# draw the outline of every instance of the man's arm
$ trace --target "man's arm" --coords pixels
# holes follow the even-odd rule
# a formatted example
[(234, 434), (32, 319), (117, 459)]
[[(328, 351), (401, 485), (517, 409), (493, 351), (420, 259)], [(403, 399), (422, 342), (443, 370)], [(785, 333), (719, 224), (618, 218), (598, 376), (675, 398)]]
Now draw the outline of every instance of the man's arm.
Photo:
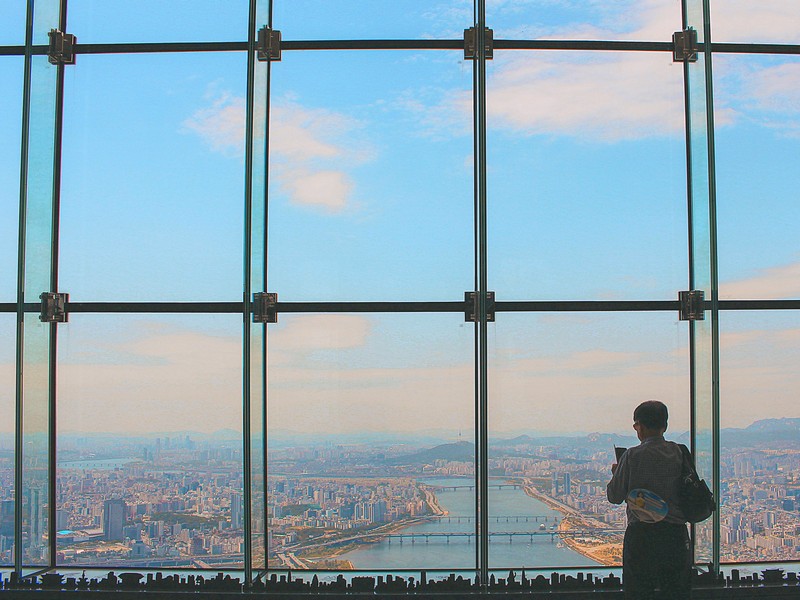
[(613, 474), (611, 479), (607, 485), (607, 499), (614, 504), (621, 504), (626, 498), (628, 490), (628, 467), (626, 453), (622, 456), (615, 470), (613, 468)]

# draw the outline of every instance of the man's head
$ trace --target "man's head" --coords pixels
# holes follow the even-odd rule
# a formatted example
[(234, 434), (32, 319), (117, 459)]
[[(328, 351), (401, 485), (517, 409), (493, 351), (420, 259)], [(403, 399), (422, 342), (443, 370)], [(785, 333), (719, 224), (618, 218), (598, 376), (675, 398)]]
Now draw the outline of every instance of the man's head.
[(659, 401), (653, 400), (642, 402), (633, 413), (634, 427), (640, 440), (657, 435), (662, 435), (667, 428), (668, 418), (668, 411), (666, 405)]

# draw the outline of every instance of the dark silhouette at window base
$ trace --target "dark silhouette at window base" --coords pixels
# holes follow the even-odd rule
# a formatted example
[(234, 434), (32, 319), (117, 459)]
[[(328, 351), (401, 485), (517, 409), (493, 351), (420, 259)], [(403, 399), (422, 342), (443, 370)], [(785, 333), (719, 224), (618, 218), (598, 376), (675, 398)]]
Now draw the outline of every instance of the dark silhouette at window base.
[[(613, 598), (622, 593), (621, 579), (613, 574), (603, 577), (580, 573), (574, 575), (554, 572), (548, 578), (541, 574), (529, 579), (523, 569), (519, 575), (512, 569), (506, 578), (496, 578), (493, 574), (485, 588), (476, 580), (453, 574), (443, 579), (429, 579), (426, 571), (420, 571), (420, 578), (392, 576), (353, 576), (349, 583), (341, 573), (334, 581), (321, 582), (316, 574), (310, 579), (294, 576), (291, 571), (283, 574), (271, 574), (268, 579), (256, 581), (251, 587), (245, 587), (240, 580), (228, 574), (219, 573), (212, 578), (197, 574), (163, 576), (160, 572), (146, 574), (126, 572), (117, 575), (112, 571), (102, 578), (66, 577), (56, 572), (19, 579), (12, 573), (10, 578), (0, 580), (1, 590), (22, 592), (29, 591), (38, 598), (47, 598), (46, 591), (79, 595), (83, 592), (122, 592), (127, 591), (160, 593), (191, 592), (200, 594), (194, 598), (201, 600), (204, 594), (213, 595), (219, 593), (250, 595), (254, 593), (269, 595), (295, 594), (299, 596), (322, 594), (329, 598), (340, 596), (383, 594), (411, 594), (420, 599), (428, 595), (461, 593), (479, 595), (563, 592), (558, 598), (565, 600), (581, 597), (586, 593), (608, 592)], [(720, 590), (731, 589), (730, 597), (758, 597), (763, 593), (771, 598), (783, 598), (779, 588), (784, 588), (788, 597), (797, 597), (799, 583), (797, 573), (775, 568), (743, 577), (736, 568), (727, 576), (709, 571), (701, 573), (694, 570), (695, 598), (704, 598), (703, 589), (711, 591), (710, 597), (728, 597), (728, 593), (719, 595)], [(738, 588), (747, 595), (732, 594)]]

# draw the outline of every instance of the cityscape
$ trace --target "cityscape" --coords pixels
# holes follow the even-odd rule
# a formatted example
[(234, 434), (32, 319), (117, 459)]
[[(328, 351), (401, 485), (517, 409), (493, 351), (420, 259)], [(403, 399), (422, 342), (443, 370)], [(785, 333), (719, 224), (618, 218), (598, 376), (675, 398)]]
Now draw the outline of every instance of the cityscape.
[[(261, 514), (253, 514), (253, 530), (265, 533), (268, 567), (279, 569), (326, 569), (405, 568), (410, 546), (438, 547), (438, 565), (425, 558), (428, 568), (464, 568), (475, 558), (474, 446), (471, 441), (377, 434), (370, 440), (310, 443), (279, 436), (269, 442), (266, 528)], [(56, 499), (57, 563), (64, 566), (91, 566), (233, 568), (241, 566), (244, 552), (245, 500), (240, 437), (236, 431), (222, 431), (215, 434), (182, 433), (156, 437), (64, 436), (60, 437)], [(609, 504), (604, 495), (615, 445), (631, 446), (634, 437), (600, 433), (588, 435), (493, 437), (490, 441), (489, 549), (516, 546), (514, 552), (543, 551), (536, 560), (579, 566), (620, 565), (625, 508)], [(797, 561), (800, 551), (800, 419), (766, 419), (742, 429), (723, 429), (721, 439), (721, 530), (723, 562)], [(23, 522), (26, 560), (37, 565), (48, 557), (46, 490), (30, 486), (24, 490)], [(13, 464), (7, 451), (0, 456), (0, 564), (13, 563), (14, 520)], [(697, 527), (698, 557), (710, 543), (710, 527)], [(686, 434), (671, 438), (685, 443)]]

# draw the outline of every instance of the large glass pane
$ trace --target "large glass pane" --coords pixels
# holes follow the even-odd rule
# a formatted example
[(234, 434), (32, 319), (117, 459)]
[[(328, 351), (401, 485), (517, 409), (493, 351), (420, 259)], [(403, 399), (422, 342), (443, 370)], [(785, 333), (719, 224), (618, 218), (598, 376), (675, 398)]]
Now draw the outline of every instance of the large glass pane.
[(497, 57), (490, 66), (487, 93), (489, 286), (500, 300), (629, 299), (675, 299), (678, 290), (685, 288), (687, 258), (682, 74), (669, 54), (545, 52), (510, 52)]
[(1, 57), (0, 62), (0, 88), (3, 92), (0, 96), (0, 302), (16, 302), (17, 263), (19, 223), (18, 219), (20, 168), (20, 152), (23, 86), (23, 57)]
[(577, 1), (555, 2), (551, 0), (531, 0), (524, 2), (487, 2), (487, 26), (493, 28), (495, 39), (558, 39), (668, 41), (673, 32), (681, 29), (681, 14), (680, 3), (673, 0), (617, 0), (613, 2), (585, 2)]
[(15, 470), (14, 458), (15, 454), (15, 416), (16, 412), (15, 395), (15, 315), (7, 313), (0, 313), (0, 375), (0, 436), (0, 566), (13, 565), (13, 549), (15, 530), (14, 526), (15, 486), (14, 476)]
[(472, 2), (453, 2), (449, 0), (364, 0), (345, 0), (337, 2), (326, 0), (273, 0), (273, 26), (281, 31), (285, 40), (350, 39), (411, 39), (462, 38), (464, 29), (473, 24), (473, 11)]
[(0, 3), (0, 45), (21, 45), (25, 43), (26, 12), (27, 2), (17, 0), (15, 1), (7, 1)]
[[(25, 313), (23, 320), (23, 335), (20, 341), (22, 401), (22, 414), (17, 416), (22, 422), (22, 481), (14, 482), (22, 496), (21, 516), (23, 539), (17, 541), (20, 560), (23, 566), (38, 567), (49, 564), (48, 532), (50, 441), (50, 404), (51, 398), (50, 375), (50, 353), (51, 325), (40, 322), (38, 313)], [(25, 193), (24, 286), (23, 301), (38, 304), (41, 292), (51, 291), (51, 269), (53, 257), (53, 168), (56, 95), (56, 68), (43, 56), (33, 56), (31, 67), (31, 99), (27, 138), (27, 170)]]
[(720, 315), (721, 431), (721, 488), (720, 493), (721, 559), (728, 562), (779, 561), (800, 560), (800, 488), (798, 481), (800, 446), (800, 407), (797, 402), (800, 386), (797, 365), (800, 358), (800, 314), (796, 311), (762, 311), (726, 312)]
[(75, 314), (68, 324), (59, 326), (57, 520), (57, 562), (62, 565), (213, 568), (240, 567), (244, 558), (241, 381), (241, 315), (167, 316), (97, 315)]
[(522, 314), (500, 313), (490, 326), (489, 405), (490, 532), (489, 561), (491, 568), (620, 565), (625, 518), (624, 508), (608, 503), (605, 488), (611, 476), (610, 467), (614, 460), (614, 446), (629, 447), (638, 443), (631, 426), (633, 409), (644, 400), (659, 399), (671, 410), (667, 438), (688, 445), (690, 413), (687, 328), (670, 313), (584, 314)]
[(171, 0), (165, 3), (158, 0), (138, 0), (132, 3), (124, 0), (69, 0), (69, 32), (75, 34), (80, 43), (182, 42), (227, 41), (245, 42), (247, 38), (249, 0)]
[(280, 64), (273, 65), (270, 131), (270, 210), (269, 291), (278, 293), (279, 300), (458, 300), (472, 286), (473, 220), (471, 110), (471, 66), (461, 63), (459, 54), (452, 52), (404, 53), (390, 52), (286, 54)]
[(268, 361), (269, 472), (268, 491), (270, 566), (277, 568), (350, 568), (375, 570), (395, 568), (475, 568), (474, 419), (473, 328), (463, 322), (463, 315), (326, 315), (286, 315), (269, 330)]
[(71, 294), (72, 301), (241, 300), (242, 246), (245, 55), (238, 52), (182, 55), (84, 56), (69, 72), (65, 85), (60, 287)]
[(712, 31), (712, 41), (717, 42), (765, 43), (800, 43), (800, 5), (794, 0), (761, 0), (757, 2), (750, 0), (712, 0), (710, 3)]
[(714, 62), (715, 89), (717, 200), (719, 223), (719, 253), (720, 297), (736, 299), (779, 299), (800, 297), (800, 242), (796, 233), (800, 224), (800, 176), (794, 160), (800, 153), (800, 63), (798, 57), (729, 56), (716, 55)]

